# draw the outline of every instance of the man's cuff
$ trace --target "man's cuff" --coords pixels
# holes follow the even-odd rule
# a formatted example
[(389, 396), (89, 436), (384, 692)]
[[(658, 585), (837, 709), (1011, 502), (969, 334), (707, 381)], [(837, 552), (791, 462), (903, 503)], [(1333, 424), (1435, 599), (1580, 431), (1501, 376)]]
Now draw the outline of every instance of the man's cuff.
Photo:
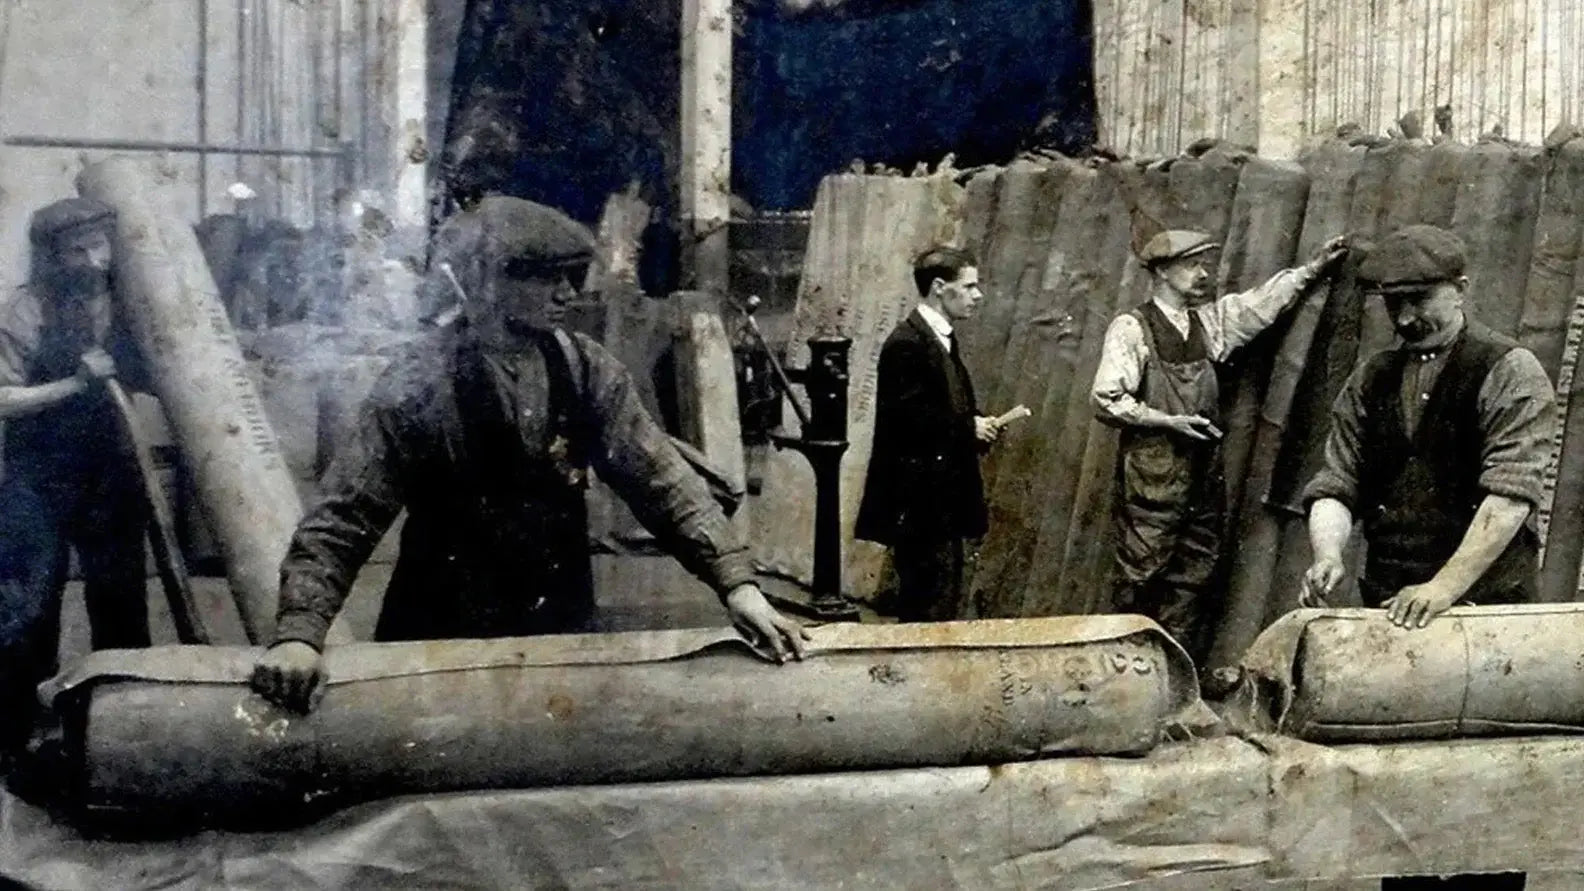
[(707, 581), (715, 589), (717, 594), (723, 601), (729, 593), (741, 585), (756, 583), (757, 579), (753, 565), (753, 560), (747, 549), (722, 556), (711, 562)]
[(1497, 467), (1486, 469), (1481, 475), (1479, 482), (1480, 487), (1485, 493), (1528, 503), (1533, 510), (1537, 510), (1542, 500), (1543, 494), (1536, 485), (1537, 475), (1511, 469)]
[(1355, 513), (1356, 489), (1346, 484), (1341, 480), (1329, 477), (1323, 473), (1315, 478), (1302, 490), (1300, 501), (1305, 517), (1309, 514), (1315, 502), (1328, 499), (1339, 501), (1348, 508), (1351, 513)]
[(324, 647), (324, 641), (331, 623), (324, 617), (314, 612), (305, 610), (284, 611), (279, 615), (273, 643), (277, 644), (289, 641), (296, 641), (306, 643), (322, 652)]

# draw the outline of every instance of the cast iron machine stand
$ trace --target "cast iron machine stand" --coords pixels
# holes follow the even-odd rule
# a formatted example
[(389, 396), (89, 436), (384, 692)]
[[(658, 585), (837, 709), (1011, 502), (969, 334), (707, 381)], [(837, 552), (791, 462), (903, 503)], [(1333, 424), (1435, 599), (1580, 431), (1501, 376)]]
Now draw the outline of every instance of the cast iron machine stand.
[[(749, 297), (741, 308), (748, 327), (767, 359), (775, 381), (800, 420), (800, 436), (793, 437), (771, 431), (768, 438), (779, 448), (791, 448), (805, 455), (814, 473), (816, 494), (811, 611), (822, 621), (850, 621), (859, 618), (857, 607), (842, 591), (843, 562), (841, 532), (840, 470), (842, 457), (850, 445), (847, 439), (850, 338), (816, 336), (809, 339), (810, 361), (806, 369), (784, 368), (767, 344), (753, 314), (760, 304), (758, 297)], [(801, 384), (810, 403), (806, 409), (793, 392), (794, 381)]]

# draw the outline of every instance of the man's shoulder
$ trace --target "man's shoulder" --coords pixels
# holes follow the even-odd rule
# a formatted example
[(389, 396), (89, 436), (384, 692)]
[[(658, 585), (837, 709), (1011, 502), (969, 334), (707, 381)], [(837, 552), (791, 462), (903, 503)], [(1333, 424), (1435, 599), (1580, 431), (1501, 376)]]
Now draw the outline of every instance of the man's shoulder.
[(27, 285), (12, 288), (9, 293), (0, 294), (0, 331), (15, 340), (31, 343), (37, 339), (43, 324), (42, 304), (34, 289)]
[(1139, 305), (1125, 310), (1115, 315), (1108, 324), (1108, 329), (1114, 331), (1134, 330), (1142, 333), (1145, 322), (1145, 305)]
[(892, 328), (882, 345), (882, 349), (899, 350), (905, 351), (926, 343), (925, 332), (920, 330), (922, 326), (914, 323), (915, 319), (923, 320), (915, 309), (908, 313)]
[(1471, 317), (1466, 320), (1466, 332), (1465, 337), (1468, 342), (1492, 353), (1498, 358), (1514, 350), (1525, 349), (1517, 339), (1494, 329)]
[(457, 341), (455, 332), (444, 328), (424, 333), (395, 347), (390, 354), (390, 360), (376, 381), (370, 395), (370, 403), (379, 409), (392, 410), (409, 409), (426, 402), (451, 380), (454, 363), (452, 359)]
[(1533, 392), (1541, 392), (1550, 396), (1555, 396), (1555, 384), (1536, 354), (1526, 347), (1516, 342), (1503, 353), (1493, 365), (1491, 371), (1501, 370), (1500, 378), (1507, 387), (1514, 387)]

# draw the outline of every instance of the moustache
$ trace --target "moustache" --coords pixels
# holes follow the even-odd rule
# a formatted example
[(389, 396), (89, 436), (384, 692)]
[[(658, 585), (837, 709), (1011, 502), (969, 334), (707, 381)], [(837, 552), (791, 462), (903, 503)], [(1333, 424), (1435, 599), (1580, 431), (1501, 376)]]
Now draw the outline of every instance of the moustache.
[(1424, 339), (1434, 333), (1434, 327), (1426, 323), (1416, 322), (1417, 323), (1401, 324), (1396, 326), (1399, 336), (1406, 341), (1412, 342)]

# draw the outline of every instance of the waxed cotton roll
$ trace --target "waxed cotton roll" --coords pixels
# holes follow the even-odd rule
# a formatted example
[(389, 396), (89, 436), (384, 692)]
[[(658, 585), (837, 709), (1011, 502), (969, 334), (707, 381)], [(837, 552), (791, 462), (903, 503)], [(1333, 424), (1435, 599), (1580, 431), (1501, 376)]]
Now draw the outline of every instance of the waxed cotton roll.
[(256, 643), (269, 640), (274, 631), (280, 565), (303, 509), (285, 454), (268, 417), (193, 230), (167, 206), (151, 166), (140, 161), (116, 157), (86, 167), (76, 180), (79, 192), (117, 208), (115, 243), (121, 300), (118, 307), (151, 368), (156, 393), (169, 416), (176, 438), (194, 471), (199, 498), (219, 541), (227, 575), (249, 639)]
[(1269, 703), (1276, 728), (1284, 734), (1315, 741), (1360, 742), (1548, 732), (1584, 732), (1584, 664), (1576, 656), (1580, 636), (1584, 634), (1584, 608), (1576, 604), (1456, 607), (1419, 629), (1400, 629), (1389, 622), (1384, 611), (1359, 609), (1297, 610), (1280, 619), (1255, 642), (1243, 664), (1280, 694)]
[(67, 743), (82, 756), (80, 784), (91, 807), (215, 811), (294, 807), (324, 797), (363, 799), (421, 792), (1008, 762), (1061, 755), (1147, 753), (1176, 718), (1198, 704), (1188, 659), (1158, 627), (1137, 615), (903, 625), (833, 625), (814, 629), (807, 660), (779, 667), (749, 650), (733, 632), (709, 630), (389, 644), (354, 644), (327, 650), (324, 698), (307, 717), (279, 709), (250, 692), (246, 683), (257, 649), (196, 647), (96, 652), (59, 679), (50, 694), (74, 735)]

